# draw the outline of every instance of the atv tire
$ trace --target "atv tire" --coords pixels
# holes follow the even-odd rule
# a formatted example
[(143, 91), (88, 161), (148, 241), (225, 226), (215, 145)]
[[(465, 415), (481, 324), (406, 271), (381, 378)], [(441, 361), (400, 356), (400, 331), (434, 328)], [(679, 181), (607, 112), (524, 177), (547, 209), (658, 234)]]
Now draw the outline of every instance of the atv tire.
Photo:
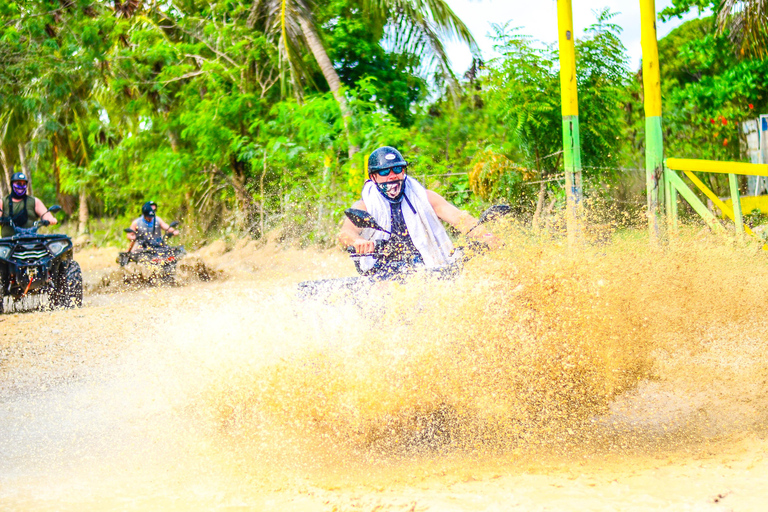
[(6, 280), (7, 270), (4, 265), (0, 267), (0, 315), (4, 313), (4, 300), (5, 298), (3, 292), (6, 286)]
[(51, 303), (54, 308), (64, 308), (69, 309), (77, 307), (82, 307), (83, 299), (83, 284), (81, 268), (77, 262), (73, 260), (66, 260), (61, 263), (58, 273), (54, 281), (54, 289), (51, 294)]

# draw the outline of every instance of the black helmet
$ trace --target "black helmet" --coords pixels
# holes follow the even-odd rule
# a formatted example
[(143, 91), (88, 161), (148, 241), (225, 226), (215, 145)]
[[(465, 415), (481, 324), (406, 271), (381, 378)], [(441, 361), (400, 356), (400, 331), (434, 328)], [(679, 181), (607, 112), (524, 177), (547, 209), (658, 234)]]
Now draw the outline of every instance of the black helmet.
[(17, 172), (12, 175), (10, 182), (19, 181), (29, 182), (27, 175), (23, 172)]
[[(401, 201), (405, 190), (406, 176), (405, 171), (408, 165), (398, 150), (389, 146), (385, 146), (377, 149), (371, 153), (368, 162), (368, 173), (379, 192), (386, 200), (392, 203), (397, 203)], [(378, 172), (381, 176), (387, 176), (393, 172), (397, 177), (396, 179), (388, 178), (382, 182), (377, 182), (372, 176)]]
[(407, 163), (397, 149), (389, 146), (384, 146), (373, 151), (369, 157), (368, 164), (368, 173), (370, 174), (376, 171), (382, 170), (398, 166), (402, 166), (407, 167)]
[(143, 216), (150, 217), (154, 217), (156, 214), (154, 209), (152, 208), (153, 202), (150, 201), (145, 203), (142, 207), (142, 212)]

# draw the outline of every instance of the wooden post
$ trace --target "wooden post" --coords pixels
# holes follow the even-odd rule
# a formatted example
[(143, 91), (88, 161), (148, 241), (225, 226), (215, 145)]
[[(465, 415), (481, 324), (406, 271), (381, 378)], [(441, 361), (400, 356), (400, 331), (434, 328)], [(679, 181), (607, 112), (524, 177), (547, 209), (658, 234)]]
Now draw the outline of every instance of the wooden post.
[(662, 106), (656, 24), (655, 0), (640, 0), (641, 16), (641, 38), (643, 69), (644, 103), (646, 122), (646, 174), (647, 212), (650, 236), (652, 243), (658, 243), (660, 238), (658, 217), (660, 184), (663, 172)]
[(582, 186), (578, 108), (578, 97), (575, 58), (575, 51), (571, 0), (557, 0), (558, 14), (558, 29), (561, 91), (561, 108), (563, 127), (563, 156), (565, 176), (566, 200), (566, 216), (569, 247), (573, 247), (581, 240), (582, 202)]

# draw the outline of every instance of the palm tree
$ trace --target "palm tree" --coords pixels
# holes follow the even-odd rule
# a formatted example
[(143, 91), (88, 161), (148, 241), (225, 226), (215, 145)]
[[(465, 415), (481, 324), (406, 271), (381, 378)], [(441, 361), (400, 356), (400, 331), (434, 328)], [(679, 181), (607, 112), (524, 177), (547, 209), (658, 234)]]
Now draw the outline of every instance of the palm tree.
[(737, 46), (742, 55), (753, 56), (761, 58), (766, 55), (766, 46), (768, 42), (768, 0), (723, 0), (719, 7), (717, 15), (719, 32), (728, 31), (731, 39)]
[[(449, 60), (443, 44), (443, 39), (456, 39), (467, 44), (473, 52), (477, 53), (478, 47), (468, 28), (450, 8), (444, 0), (361, 0), (361, 14), (370, 24), (375, 33), (382, 35), (388, 25), (392, 26), (394, 35), (391, 39), (394, 48), (406, 50), (424, 57), (431, 66), (451, 83), (456, 83), (449, 66)], [(248, 24), (252, 29), (261, 23), (266, 32), (279, 36), (285, 62), (289, 65), (292, 78), (295, 82), (308, 75), (300, 58), (304, 47), (310, 50), (340, 108), (348, 143), (348, 152), (350, 159), (359, 149), (352, 140), (351, 128), (353, 115), (342, 89), (342, 84), (323, 44), (319, 30), (313, 16), (314, 0), (253, 0)]]

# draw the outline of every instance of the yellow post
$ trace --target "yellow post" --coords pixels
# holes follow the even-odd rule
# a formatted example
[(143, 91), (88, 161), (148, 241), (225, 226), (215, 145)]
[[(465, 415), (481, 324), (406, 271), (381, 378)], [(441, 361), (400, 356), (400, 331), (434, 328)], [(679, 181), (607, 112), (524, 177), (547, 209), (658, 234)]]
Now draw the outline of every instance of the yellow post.
[(641, 20), (641, 38), (643, 69), (644, 102), (646, 121), (646, 178), (648, 218), (651, 237), (653, 242), (658, 242), (659, 236), (658, 209), (660, 188), (659, 183), (663, 178), (663, 151), (661, 93), (659, 62), (657, 40), (655, 0), (640, 0)]
[(563, 148), (566, 196), (567, 228), (569, 245), (573, 247), (581, 237), (581, 206), (582, 187), (579, 128), (575, 51), (571, 0), (557, 0), (558, 14), (559, 49), (561, 92), (561, 110), (563, 122)]

